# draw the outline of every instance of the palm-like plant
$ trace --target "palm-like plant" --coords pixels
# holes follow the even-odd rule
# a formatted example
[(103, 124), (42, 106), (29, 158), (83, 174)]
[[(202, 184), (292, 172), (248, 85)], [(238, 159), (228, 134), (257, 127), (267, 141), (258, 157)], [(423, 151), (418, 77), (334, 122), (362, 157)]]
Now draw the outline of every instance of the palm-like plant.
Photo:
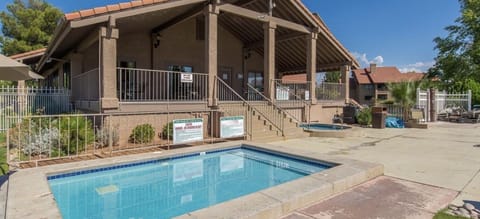
[(404, 118), (408, 118), (408, 114), (410, 109), (415, 105), (416, 101), (416, 91), (419, 86), (420, 86), (420, 82), (418, 81), (403, 81), (401, 82), (388, 84), (388, 88), (396, 104), (398, 104), (403, 107)]

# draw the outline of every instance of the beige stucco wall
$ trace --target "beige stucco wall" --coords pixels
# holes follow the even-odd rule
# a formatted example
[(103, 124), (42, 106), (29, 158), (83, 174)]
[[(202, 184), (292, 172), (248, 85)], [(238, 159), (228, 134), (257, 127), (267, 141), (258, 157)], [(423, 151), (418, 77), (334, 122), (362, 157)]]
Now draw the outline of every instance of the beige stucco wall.
[(83, 56), (82, 71), (82, 72), (86, 72), (93, 69), (99, 68), (99, 46), (98, 42), (93, 44), (84, 52)]
[(119, 38), (117, 42), (117, 60), (120, 64), (121, 61), (132, 61), (136, 62), (136, 67), (143, 69), (151, 69), (151, 37), (149, 32), (144, 32), (130, 33), (122, 34), (121, 29)]
[(332, 124), (332, 120), (335, 114), (341, 115), (343, 112), (343, 105), (340, 104), (336, 105), (328, 105), (316, 104), (318, 105), (313, 105), (311, 109), (311, 121), (327, 124)]
[[(142, 32), (124, 33), (120, 29), (119, 38), (117, 42), (117, 58), (118, 64), (122, 61), (132, 61), (136, 63), (136, 68), (145, 69), (168, 70), (169, 65), (183, 65), (193, 67), (193, 72), (205, 73), (205, 40), (196, 40), (196, 20), (193, 18), (160, 32), (160, 42), (158, 47), (152, 49), (152, 39), (149, 31)], [(263, 57), (253, 51), (250, 52), (250, 57), (244, 61), (243, 46), (243, 42), (241, 41), (221, 26), (219, 26), (218, 37), (218, 62), (219, 70), (223, 67), (232, 68), (231, 81), (231, 85), (240, 95), (244, 91), (243, 87), (247, 83), (248, 77), (248, 72), (263, 72)], [(81, 67), (81, 72), (85, 72), (92, 69), (98, 68), (99, 52), (98, 42), (92, 45), (84, 52)], [(243, 74), (243, 78), (238, 76)]]

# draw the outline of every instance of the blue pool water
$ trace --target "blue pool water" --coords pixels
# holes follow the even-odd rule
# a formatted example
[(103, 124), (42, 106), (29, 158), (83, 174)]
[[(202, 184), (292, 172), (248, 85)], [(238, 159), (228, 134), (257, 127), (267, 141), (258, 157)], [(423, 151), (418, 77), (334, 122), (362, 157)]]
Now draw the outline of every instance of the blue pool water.
[(324, 165), (258, 151), (241, 147), (228, 150), (190, 156), (152, 161), (58, 175), (48, 177), (49, 184), (63, 218), (67, 219), (94, 218), (170, 218), (213, 205), (280, 184), (330, 168)]
[(304, 124), (299, 127), (301, 127), (305, 129), (313, 130), (326, 131), (331, 131), (348, 129), (351, 127), (339, 125), (325, 124), (313, 123), (315, 124)]

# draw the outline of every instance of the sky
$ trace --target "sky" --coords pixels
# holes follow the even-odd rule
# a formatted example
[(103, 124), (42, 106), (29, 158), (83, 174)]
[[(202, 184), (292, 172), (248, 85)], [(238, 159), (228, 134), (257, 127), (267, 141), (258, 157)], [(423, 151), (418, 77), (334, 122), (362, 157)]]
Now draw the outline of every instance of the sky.
[[(455, 19), (460, 16), (460, 7), (457, 0), (303, 0), (310, 10), (319, 14), (336, 37), (358, 60), (362, 67), (367, 67), (372, 61), (380, 66), (397, 66), (402, 72), (412, 71), (423, 72), (433, 65), (436, 53), (433, 41), (435, 37), (448, 35), (444, 27), (454, 24)], [(126, 1), (121, 0), (46, 0), (65, 12), (69, 12)], [(0, 0), (0, 10), (5, 10), (5, 6), (13, 0)]]

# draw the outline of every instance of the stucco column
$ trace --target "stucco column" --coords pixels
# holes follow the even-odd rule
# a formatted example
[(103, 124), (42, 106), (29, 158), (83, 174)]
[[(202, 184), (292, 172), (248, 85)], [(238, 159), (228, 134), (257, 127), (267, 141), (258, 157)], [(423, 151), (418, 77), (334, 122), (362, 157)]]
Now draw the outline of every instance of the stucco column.
[(268, 98), (273, 101), (275, 100), (275, 92), (273, 84), (273, 80), (275, 79), (275, 36), (276, 24), (272, 22), (268, 22), (264, 24), (264, 95)]
[(429, 95), (430, 95), (428, 99), (429, 99), (430, 119), (429, 123), (430, 122), (435, 122), (437, 121), (436, 102), (436, 96), (437, 90), (434, 88), (430, 88), (430, 90)]
[(307, 59), (306, 63), (307, 63), (306, 69), (307, 79), (310, 83), (309, 86), (310, 96), (311, 102), (313, 105), (317, 103), (316, 92), (316, 74), (317, 70), (316, 66), (317, 62), (317, 33), (312, 33), (309, 35), (307, 35), (307, 44), (306, 55)]
[(344, 65), (340, 67), (341, 79), (341, 80), (344, 85), (345, 99), (345, 103), (349, 104), (348, 103), (350, 102), (349, 91), (350, 90), (349, 88), (350, 84), (349, 86), (350, 79), (349, 81), (350, 75), (350, 66), (348, 65)]
[(219, 10), (215, 5), (211, 4), (205, 8), (205, 35), (205, 68), (208, 73), (208, 106), (218, 106), (217, 88), (216, 83), (216, 78), (218, 71), (218, 18)]
[(117, 109), (119, 106), (119, 101), (117, 95), (117, 73), (116, 69), (117, 65), (117, 40), (119, 36), (119, 32), (118, 29), (111, 27), (107, 28), (105, 27), (101, 27), (99, 32), (100, 34), (99, 42), (100, 42), (99, 62), (101, 83), (100, 102), (102, 110), (109, 109)]

